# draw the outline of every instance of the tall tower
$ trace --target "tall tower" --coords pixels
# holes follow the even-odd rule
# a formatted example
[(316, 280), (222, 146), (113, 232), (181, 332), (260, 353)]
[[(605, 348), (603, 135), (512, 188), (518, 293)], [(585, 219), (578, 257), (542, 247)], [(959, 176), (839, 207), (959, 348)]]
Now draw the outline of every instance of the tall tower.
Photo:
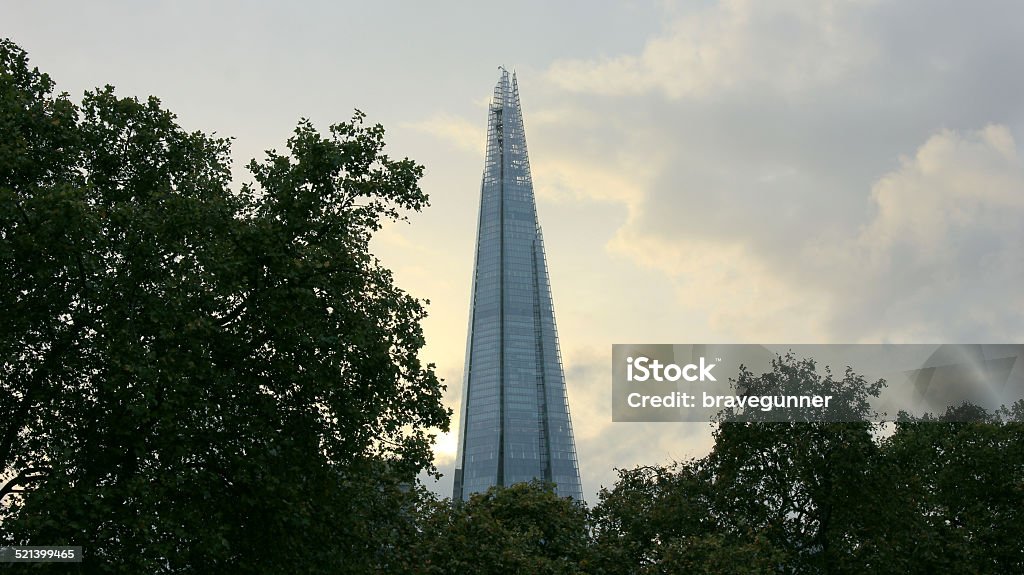
[(463, 406), (453, 499), (464, 500), (493, 486), (540, 479), (555, 483), (557, 495), (583, 500), (542, 238), (537, 215), (516, 78), (503, 69), (488, 111), (488, 139), (482, 183), (463, 393)]

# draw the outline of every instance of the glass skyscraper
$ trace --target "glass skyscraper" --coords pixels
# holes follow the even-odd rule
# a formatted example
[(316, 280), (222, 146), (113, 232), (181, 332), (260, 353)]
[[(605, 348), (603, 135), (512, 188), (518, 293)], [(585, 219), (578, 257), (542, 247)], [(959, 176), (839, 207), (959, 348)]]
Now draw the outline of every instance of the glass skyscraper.
[(453, 499), (466, 500), (472, 493), (486, 491), (489, 487), (539, 479), (555, 483), (557, 495), (583, 500), (541, 231), (537, 215), (516, 78), (503, 69), (488, 111), (487, 147), (482, 182), (463, 393), (463, 406)]

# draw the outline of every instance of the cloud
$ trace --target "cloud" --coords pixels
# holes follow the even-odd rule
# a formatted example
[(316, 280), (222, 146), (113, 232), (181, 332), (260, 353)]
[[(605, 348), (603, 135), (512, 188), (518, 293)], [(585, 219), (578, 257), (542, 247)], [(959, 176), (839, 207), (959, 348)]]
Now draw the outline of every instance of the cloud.
[(642, 199), (644, 192), (643, 182), (638, 171), (634, 170), (628, 176), (613, 169), (576, 161), (571, 158), (560, 158), (556, 156), (537, 161), (532, 168), (535, 185), (535, 193), (538, 199), (559, 202), (570, 202), (589, 201), (622, 203), (628, 205), (636, 203)]
[(705, 312), (710, 330), (724, 334), (733, 342), (770, 342), (815, 343), (827, 337), (825, 323), (832, 299), (829, 295), (777, 272), (753, 250), (743, 243), (695, 238), (682, 242), (661, 238), (627, 227), (609, 245), (613, 251), (630, 257), (641, 266), (661, 271), (674, 287), (678, 305)]
[(1020, 229), (1019, 221), (1009, 221), (1007, 217), (1019, 216), (1024, 206), (1024, 188), (1021, 177), (1022, 165), (1012, 134), (1006, 126), (992, 125), (964, 135), (947, 130), (938, 133), (921, 146), (912, 158), (903, 158), (901, 169), (884, 177), (873, 187), (871, 196), (878, 215), (861, 236), (861, 241), (876, 251), (889, 251), (899, 244), (911, 244), (917, 254), (930, 260), (948, 257), (958, 246), (951, 245), (958, 234), (984, 228), (998, 236), (1004, 236)]
[(552, 168), (543, 175), (554, 182), (583, 181), (575, 173), (613, 174), (624, 194), (580, 186), (565, 199), (618, 201), (628, 215), (606, 247), (611, 255), (625, 255), (639, 267), (660, 272), (676, 296), (674, 307), (704, 312), (706, 324), (690, 326), (689, 333), (716, 332), (738, 341), (991, 341), (1020, 339), (1023, 299), (1014, 287), (1022, 281), (1021, 157), (1013, 134), (1024, 126), (1024, 79), (1014, 71), (1024, 68), (1024, 39), (1007, 23), (1024, 17), (1023, 6), (983, 2), (973, 5), (838, 1), (822, 2), (720, 2), (680, 16), (647, 41), (639, 53), (553, 62), (545, 77), (553, 92), (583, 109), (577, 116), (603, 119), (595, 123), (544, 123), (542, 137), (570, 142), (570, 132), (587, 145), (559, 147), (563, 178)]
[(565, 90), (618, 95), (635, 95), (657, 90), (669, 98), (705, 97), (721, 91), (771, 88), (787, 92), (803, 90), (816, 84), (834, 83), (868, 65), (874, 55), (864, 49), (859, 20), (865, 2), (838, 0), (815, 2), (726, 0), (677, 19), (661, 34), (649, 40), (640, 55), (621, 55), (596, 61), (562, 60), (552, 64), (548, 76)]
[(984, 342), (1016, 341), (1024, 335), (1024, 297), (1018, 288), (1024, 281), (1024, 225), (1024, 162), (1007, 127), (995, 125), (964, 133), (943, 130), (925, 141), (911, 157), (903, 158), (899, 168), (880, 177), (867, 195), (871, 213), (855, 235), (824, 240), (813, 237), (793, 240), (789, 251), (773, 254), (760, 249), (754, 237), (667, 236), (628, 224), (609, 246), (648, 268), (659, 269), (675, 287), (680, 304), (705, 309), (713, 328), (732, 334), (736, 341), (788, 341), (795, 342), (856, 341), (925, 342), (948, 341)]
[(902, 159), (900, 168), (881, 177), (870, 192), (874, 215), (847, 251), (852, 256), (836, 274), (859, 288), (842, 290), (845, 307), (835, 310), (833, 323), (877, 340), (994, 342), (1019, 340), (1024, 334), (1024, 296), (1018, 287), (1024, 282), (1022, 259), (1024, 238), (1024, 161), (1007, 126), (991, 125), (979, 130), (961, 133), (944, 129), (930, 138), (911, 157)]
[(438, 113), (420, 121), (401, 124), (405, 128), (410, 128), (433, 136), (449, 143), (463, 150), (483, 154), (486, 143), (485, 127), (478, 122), (471, 122), (464, 118), (446, 113)]

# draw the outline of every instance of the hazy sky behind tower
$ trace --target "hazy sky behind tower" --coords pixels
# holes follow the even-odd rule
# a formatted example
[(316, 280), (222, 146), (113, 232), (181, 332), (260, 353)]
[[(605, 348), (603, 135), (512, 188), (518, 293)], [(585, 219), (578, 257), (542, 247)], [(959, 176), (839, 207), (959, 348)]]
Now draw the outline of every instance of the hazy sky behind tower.
[[(585, 496), (614, 481), (612, 468), (703, 455), (710, 443), (707, 425), (611, 423), (610, 414), (611, 343), (1021, 342), (1024, 337), (1024, 162), (1019, 142), (1024, 136), (1024, 4), (1013, 1), (733, 1), (718, 2), (305, 3), (201, 2), (0, 2), (0, 35), (12, 38), (76, 100), (83, 90), (110, 82), (122, 96), (158, 95), (184, 126), (233, 137), (238, 182), (248, 179), (244, 164), (267, 148), (281, 148), (300, 117), (310, 117), (321, 130), (361, 109), (388, 130), (389, 152), (423, 162), (432, 206), (408, 225), (388, 226), (373, 244), (377, 253), (411, 294), (431, 300), (424, 359), (435, 363), (449, 385), (447, 400), (458, 415), (486, 123), (486, 105), (501, 64), (518, 72), (530, 158), (548, 259)], [(448, 473), (454, 461), (455, 430), (440, 441), (436, 463)], [(450, 475), (438, 490), (450, 494)]]

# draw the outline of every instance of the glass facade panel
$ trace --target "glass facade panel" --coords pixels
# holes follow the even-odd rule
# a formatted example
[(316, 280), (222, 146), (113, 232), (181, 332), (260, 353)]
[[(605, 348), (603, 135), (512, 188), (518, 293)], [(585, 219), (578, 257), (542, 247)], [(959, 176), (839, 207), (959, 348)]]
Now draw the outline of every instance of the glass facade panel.
[(558, 495), (582, 499), (581, 489), (542, 238), (537, 215), (516, 79), (503, 70), (489, 108), (487, 149), (482, 183), (463, 395), (462, 425), (456, 466), (454, 498), (463, 500), (492, 486), (541, 479), (555, 482)]

